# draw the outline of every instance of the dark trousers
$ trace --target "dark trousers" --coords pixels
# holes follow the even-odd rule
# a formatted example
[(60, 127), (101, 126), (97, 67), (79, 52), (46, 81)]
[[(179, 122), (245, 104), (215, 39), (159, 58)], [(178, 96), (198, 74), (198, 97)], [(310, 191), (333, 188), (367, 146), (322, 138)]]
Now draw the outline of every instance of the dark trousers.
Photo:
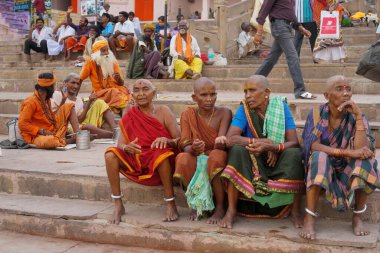
[[(317, 26), (315, 22), (305, 22), (307, 23), (302, 23), (302, 25), (303, 27), (311, 32), (311, 35), (309, 39), (311, 49), (312, 53), (313, 51), (318, 34), (318, 31)], [(295, 32), (294, 44), (298, 54), (299, 57), (300, 55), (300, 53), (304, 36), (304, 35), (297, 30)]]
[(48, 53), (47, 42), (46, 40), (42, 40), (40, 43), (40, 46), (38, 47), (37, 43), (31, 40), (32, 39), (28, 39), (25, 41), (24, 48), (24, 53), (30, 55), (30, 53), (31, 49), (32, 49), (37, 52), (41, 52), (45, 54), (47, 54)]

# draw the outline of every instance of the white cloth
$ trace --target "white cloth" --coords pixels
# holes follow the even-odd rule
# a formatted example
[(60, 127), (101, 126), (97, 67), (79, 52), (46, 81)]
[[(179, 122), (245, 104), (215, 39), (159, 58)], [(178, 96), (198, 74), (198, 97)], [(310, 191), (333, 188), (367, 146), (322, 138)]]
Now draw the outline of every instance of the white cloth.
[(100, 18), (104, 13), (110, 14), (109, 11), (108, 11), (104, 9), (102, 9), (99, 13)]
[(237, 42), (238, 42), (239, 48), (239, 58), (241, 58), (246, 56), (248, 52), (253, 51), (254, 47), (252, 40), (252, 36), (248, 33), (244, 31), (242, 31), (239, 35)]
[(313, 54), (314, 59), (316, 62), (327, 63), (331, 63), (338, 62), (345, 59), (346, 58), (346, 54), (344, 46), (339, 46), (341, 47), (328, 47), (322, 50), (314, 51)]
[(58, 29), (56, 36), (58, 36), (58, 41), (53, 40), (51, 39), (47, 40), (48, 54), (52, 56), (59, 55), (62, 51), (64, 47), (64, 43), (60, 44), (61, 39), (71, 36), (75, 36), (75, 31), (71, 26), (67, 25), (66, 27), (62, 26)]
[(133, 20), (135, 35), (136, 36), (138, 37), (142, 35), (142, 32), (140, 22), (138, 17), (134, 17)]
[(44, 26), (39, 32), (36, 28), (32, 33), (32, 40), (37, 43), (37, 44), (39, 47), (42, 40), (47, 40), (52, 38), (53, 37), (52, 30), (50, 27), (46, 27)]
[[(170, 42), (170, 55), (174, 58), (178, 58), (178, 54), (176, 50), (176, 40), (177, 36), (181, 36), (179, 33), (173, 37), (172, 38)], [(198, 44), (196, 39), (191, 34), (191, 46), (193, 53), (194, 56), (201, 56), (201, 52)], [(183, 53), (187, 52), (186, 51), (186, 46), (187, 46), (186, 42), (182, 37), (182, 43)]]
[[(123, 33), (133, 33), (135, 38), (137, 38), (136, 36), (134, 23), (132, 21), (128, 20), (126, 20), (123, 24), (120, 22), (119, 22), (115, 25), (114, 32), (119, 31)], [(121, 34), (118, 38), (123, 39), (127, 37)]]
[[(56, 113), (58, 109), (61, 104), (62, 100), (62, 95), (61, 91), (55, 91), (52, 98), (51, 99), (51, 107), (53, 112)], [(65, 103), (74, 103), (75, 105), (75, 111), (77, 116), (79, 116), (82, 114), (84, 105), (82, 99), (83, 98), (78, 97), (77, 96), (75, 100), (72, 100), (69, 98), (66, 99)]]

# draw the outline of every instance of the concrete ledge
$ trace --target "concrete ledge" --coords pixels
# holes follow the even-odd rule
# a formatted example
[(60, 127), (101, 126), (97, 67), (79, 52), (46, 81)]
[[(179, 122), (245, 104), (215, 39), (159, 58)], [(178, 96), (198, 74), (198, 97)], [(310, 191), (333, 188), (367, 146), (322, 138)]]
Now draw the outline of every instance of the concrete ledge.
[[(0, 228), (18, 232), (46, 236), (91, 242), (116, 244), (120, 245), (170, 250), (186, 250), (200, 252), (337, 252), (357, 252), (360, 248), (360, 252), (375, 252), (379, 250), (378, 242), (378, 225), (367, 225), (371, 232), (371, 236), (355, 237), (351, 232), (350, 223), (346, 222), (319, 219), (317, 223), (317, 240), (309, 242), (298, 237), (298, 230), (294, 228), (289, 220), (274, 220), (244, 219), (238, 218), (232, 230), (222, 229), (214, 225), (206, 225), (205, 221), (195, 222), (189, 222), (180, 209), (179, 211), (182, 216), (179, 221), (171, 223), (160, 222), (163, 211), (162, 207), (127, 204), (126, 208), (127, 214), (119, 226), (109, 224), (102, 218), (107, 218), (112, 209), (107, 212), (100, 212), (97, 220), (87, 220), (81, 221), (77, 220), (52, 218), (44, 215), (35, 216), (26, 209), (23, 211), (23, 215), (19, 215), (1, 211), (0, 222)], [(51, 200), (53, 206), (55, 200)], [(74, 207), (77, 203), (72, 202)]]

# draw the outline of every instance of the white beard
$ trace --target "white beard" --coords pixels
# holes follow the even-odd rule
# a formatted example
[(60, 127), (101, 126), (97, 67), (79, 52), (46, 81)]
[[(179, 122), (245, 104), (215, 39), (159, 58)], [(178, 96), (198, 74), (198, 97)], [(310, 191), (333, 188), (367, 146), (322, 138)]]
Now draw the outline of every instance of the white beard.
[(106, 79), (114, 74), (114, 65), (117, 61), (112, 51), (109, 51), (109, 55), (105, 56), (101, 55), (101, 52), (99, 51), (96, 52), (91, 54), (91, 57), (93, 61), (95, 61), (97, 65), (101, 67), (103, 78)]

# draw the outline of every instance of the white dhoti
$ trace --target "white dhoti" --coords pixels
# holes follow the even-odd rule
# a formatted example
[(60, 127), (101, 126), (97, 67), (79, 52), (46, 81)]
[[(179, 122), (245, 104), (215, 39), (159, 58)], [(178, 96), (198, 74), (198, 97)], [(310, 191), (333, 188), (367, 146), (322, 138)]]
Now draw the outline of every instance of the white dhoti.
[(48, 39), (47, 42), (48, 51), (48, 55), (49, 55), (53, 56), (58, 55), (62, 52), (64, 48), (64, 44), (59, 44), (58, 42), (51, 39)]

